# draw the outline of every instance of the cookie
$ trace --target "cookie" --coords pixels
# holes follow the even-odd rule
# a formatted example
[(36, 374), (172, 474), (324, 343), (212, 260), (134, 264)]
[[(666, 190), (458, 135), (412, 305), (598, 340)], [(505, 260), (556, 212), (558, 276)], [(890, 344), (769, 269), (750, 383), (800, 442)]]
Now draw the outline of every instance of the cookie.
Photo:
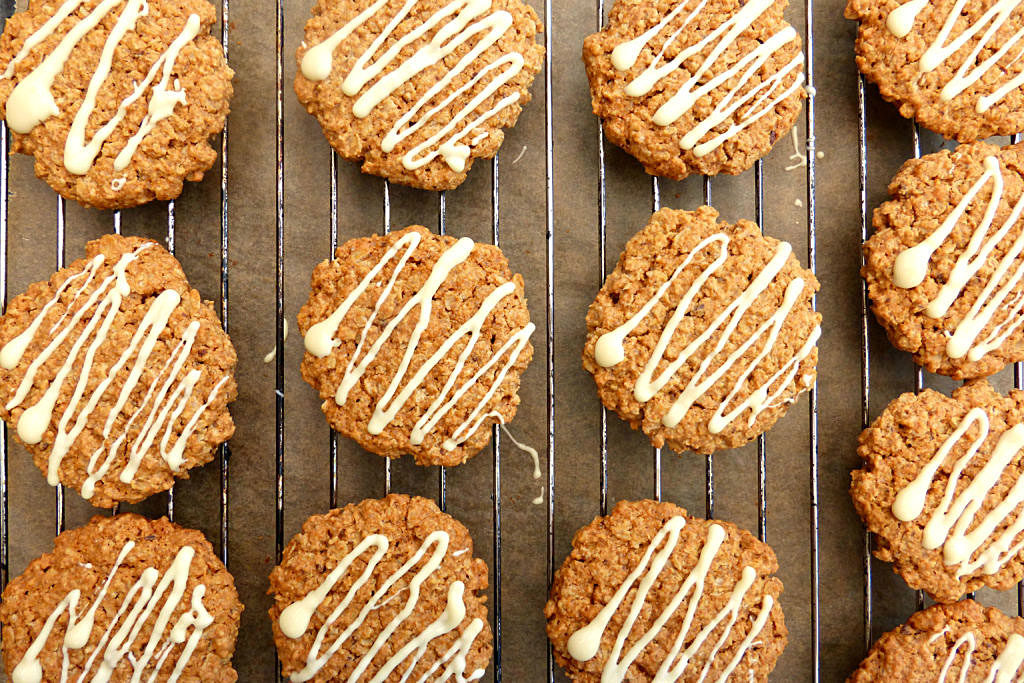
[(329, 142), (343, 159), (362, 162), (362, 170), (408, 186), (431, 190), (451, 190), (463, 182), (475, 158), (493, 158), (504, 140), (503, 129), (513, 126), (530, 97), (529, 86), (543, 65), (544, 50), (534, 39), (542, 28), (536, 12), (520, 0), (481, 0), (453, 3), (448, 0), (318, 0), (305, 27), (305, 40), (297, 50), (298, 70), (294, 85), (299, 101), (317, 118)]
[(983, 586), (1006, 590), (1024, 578), (1024, 514), (1019, 507), (1024, 500), (1024, 401), (1024, 392), (1013, 390), (1007, 397), (998, 393), (984, 380), (976, 380), (955, 390), (951, 398), (932, 390), (905, 394), (894, 400), (861, 436), (858, 452), (864, 461), (863, 467), (852, 474), (851, 497), (868, 530), (876, 534), (876, 556), (890, 563), (912, 588), (926, 590), (938, 602), (951, 602)]
[(35, 174), (63, 196), (94, 208), (128, 208), (156, 199), (171, 200), (181, 193), (184, 180), (200, 181), (217, 157), (208, 139), (223, 129), (232, 93), (232, 71), (226, 64), (220, 42), (208, 32), (217, 19), (215, 7), (206, 0), (126, 0), (122, 3), (105, 0), (66, 0), (62, 2), (32, 2), (28, 9), (7, 19), (0, 41), (0, 111), (12, 132), (12, 151), (35, 156)]
[(891, 199), (873, 212), (874, 235), (864, 245), (865, 264), (862, 270), (875, 314), (896, 348), (912, 353), (916, 362), (930, 371), (961, 379), (987, 376), (1016, 361), (1024, 360), (1024, 255), (1024, 144), (1002, 148), (977, 142), (906, 162), (888, 187)]
[(274, 600), (270, 615), (283, 674), (292, 681), (387, 680), (475, 680), (483, 676), (492, 654), (492, 637), (483, 596), (477, 593), (487, 588), (487, 568), (483, 560), (474, 558), (472, 541), (466, 528), (427, 499), (393, 494), (383, 499), (370, 499), (309, 518), (284, 550), (282, 562), (270, 574), (270, 592)]
[(898, 106), (901, 114), (948, 138), (969, 142), (997, 135), (1008, 135), (1024, 130), (1024, 63), (1020, 59), (1024, 36), (1019, 30), (1024, 18), (1024, 7), (1013, 1), (921, 0), (849, 0), (844, 16), (859, 22), (856, 44), (856, 61), (861, 72), (877, 85), (882, 96)]
[(751, 167), (795, 124), (804, 96), (803, 57), (799, 35), (782, 17), (787, 0), (615, 0), (606, 28), (584, 40), (583, 57), (589, 79), (594, 113), (603, 120), (606, 137), (640, 161), (649, 174), (680, 179), (692, 174), (737, 174)]
[(5, 588), (0, 605), (4, 667), (12, 683), (75, 680), (235, 681), (238, 677), (231, 664), (242, 608), (233, 579), (202, 534), (161, 519), (152, 522), (134, 513), (95, 518), (86, 526), (60, 534), (54, 542), (54, 550), (37, 559)]
[(913, 614), (904, 625), (883, 635), (872, 647), (868, 655), (857, 670), (847, 679), (848, 683), (869, 683), (873, 681), (902, 681), (908, 683), (932, 683), (936, 681), (968, 681), (972, 683), (1019, 680), (1018, 673), (1024, 676), (1024, 619), (1010, 617), (994, 608), (986, 608), (971, 599), (947, 605), (938, 604)]
[(618, 503), (610, 515), (598, 518), (577, 532), (572, 542), (572, 551), (555, 575), (545, 612), (548, 633), (556, 659), (573, 682), (680, 680), (765, 680), (787, 642), (788, 633), (778, 601), (783, 583), (772, 575), (779, 567), (772, 549), (732, 523), (689, 517), (684, 509), (672, 504), (648, 500)]
[(323, 398), (322, 406), (331, 427), (372, 452), (392, 458), (411, 453), (419, 465), (459, 465), (488, 444), (491, 425), (512, 420), (518, 404), (519, 378), (533, 356), (529, 339), (536, 326), (530, 322), (521, 275), (512, 275), (505, 257), (498, 247), (431, 233), (420, 225), (387, 234), (351, 240), (338, 248), (334, 260), (321, 263), (313, 272), (310, 298), (300, 312), (298, 321), (306, 347), (301, 373)]
[(31, 454), (51, 485), (62, 484), (76, 489), (95, 506), (112, 507), (119, 502), (136, 502), (172, 486), (176, 477), (187, 478), (189, 469), (210, 462), (217, 447), (231, 436), (235, 428), (226, 406), (238, 394), (233, 376), (236, 354), (214, 311), (188, 283), (178, 261), (157, 243), (138, 238), (108, 235), (86, 244), (86, 256), (11, 300), (0, 322), (0, 416)]
[(649, 224), (628, 242), (614, 272), (609, 275), (588, 312), (583, 366), (594, 375), (601, 403), (648, 436), (655, 446), (702, 453), (739, 446), (770, 428), (814, 381), (821, 316), (813, 310), (813, 296), (819, 285), (813, 274), (800, 266), (789, 244), (761, 235), (757, 225), (744, 219), (733, 225), (716, 221), (719, 214), (708, 206), (693, 212), (664, 209), (654, 214)]

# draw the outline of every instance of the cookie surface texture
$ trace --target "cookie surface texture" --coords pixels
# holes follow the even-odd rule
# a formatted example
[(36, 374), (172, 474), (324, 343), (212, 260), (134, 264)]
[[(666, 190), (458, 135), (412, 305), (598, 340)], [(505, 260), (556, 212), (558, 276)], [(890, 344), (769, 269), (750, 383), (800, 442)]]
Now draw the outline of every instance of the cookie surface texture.
[(874, 313), (895, 346), (913, 354), (916, 362), (928, 370), (960, 379), (989, 376), (1012, 362), (1024, 360), (1024, 183), (1024, 145), (1001, 148), (984, 143), (973, 143), (906, 162), (889, 185), (890, 200), (874, 211), (874, 233), (864, 246), (865, 264), (861, 274), (866, 279)]
[(546, 611), (548, 634), (557, 660), (572, 681), (590, 683), (606, 680), (650, 681), (657, 680), (765, 680), (786, 644), (788, 635), (779, 601), (783, 583), (773, 576), (779, 565), (772, 549), (732, 523), (693, 518), (676, 505), (648, 500), (618, 503), (610, 515), (599, 517), (576, 533), (570, 554), (555, 575)]
[(951, 602), (983, 586), (1007, 590), (1024, 577), (1024, 560), (1019, 543), (1024, 524), (1024, 479), (1024, 392), (1013, 390), (1007, 397), (998, 393), (983, 379), (959, 387), (950, 397), (929, 389), (917, 394), (907, 393), (894, 400), (861, 436), (858, 452), (864, 460), (863, 468), (853, 472), (851, 494), (855, 506), (868, 529), (876, 535), (876, 556), (890, 563), (912, 588), (926, 590), (936, 601)]
[(466, 528), (427, 499), (394, 494), (382, 499), (370, 499), (309, 518), (284, 550), (282, 562), (270, 574), (270, 591), (274, 600), (270, 615), (283, 673), (292, 681), (378, 680), (392, 682), (408, 680), (475, 680), (483, 676), (492, 655), (492, 637), (483, 596), (477, 593), (486, 589), (488, 570), (483, 560), (473, 557), (473, 545)]
[(544, 49), (534, 40), (542, 28), (535, 10), (518, 0), (318, 0), (305, 29), (305, 40), (297, 51), (298, 70), (294, 85), (299, 100), (319, 122), (328, 141), (343, 159), (362, 162), (363, 172), (422, 189), (451, 190), (463, 182), (475, 158), (493, 158), (504, 140), (504, 129), (513, 126), (530, 97), (529, 86), (543, 65)]
[(223, 129), (232, 93), (232, 70), (227, 66), (220, 42), (209, 33), (218, 18), (214, 6), (206, 0), (123, 0), (66, 0), (62, 2), (36, 2), (7, 20), (0, 42), (0, 109), (12, 132), (12, 150), (35, 156), (35, 174), (63, 196), (94, 208), (127, 208), (153, 200), (171, 200), (181, 194), (184, 180), (199, 181), (217, 158), (209, 139)]
[(1024, 37), (1019, 30), (1024, 18), (1024, 5), (1012, 0), (849, 0), (845, 13), (847, 18), (859, 21), (856, 49), (858, 68), (876, 85), (884, 98), (897, 105), (901, 114), (948, 138), (968, 143), (996, 135), (1008, 135), (1024, 130), (1024, 63), (1018, 57), (1024, 45)]
[(848, 683), (865, 683), (889, 681), (901, 681), (909, 683), (931, 683), (939, 680), (978, 683), (985, 681), (1014, 681), (1024, 672), (1024, 619), (1009, 617), (996, 609), (984, 607), (973, 600), (968, 599), (948, 605), (938, 604), (913, 614), (906, 623), (878, 639), (861, 665), (848, 679)]
[(702, 453), (739, 446), (767, 430), (814, 381), (821, 318), (812, 308), (812, 298), (819, 285), (813, 274), (800, 266), (789, 244), (762, 235), (757, 225), (744, 219), (733, 225), (717, 221), (718, 213), (707, 206), (692, 212), (664, 209), (654, 214), (649, 224), (628, 242), (614, 272), (608, 277), (589, 310), (583, 364), (594, 376), (602, 403), (648, 437), (655, 446)]
[(737, 174), (749, 168), (794, 126), (804, 95), (803, 57), (799, 35), (783, 18), (786, 0), (615, 0), (605, 29), (585, 39), (583, 57), (590, 83), (594, 113), (603, 119), (606, 137), (639, 160), (649, 174), (680, 179), (692, 174)]
[(233, 376), (237, 356), (213, 309), (187, 281), (178, 261), (157, 243), (139, 238), (109, 235), (86, 244), (86, 257), (55, 273), (49, 281), (37, 282), (11, 301), (0, 323), (0, 414), (52, 485), (61, 484), (75, 489), (95, 506), (112, 507), (119, 502), (136, 502), (172, 486), (176, 478), (187, 478), (189, 469), (210, 462), (217, 447), (233, 435), (234, 425), (227, 406), (238, 394)]
[(318, 391), (330, 426), (372, 452), (388, 457), (412, 454), (419, 465), (459, 465), (489, 443), (492, 424), (510, 422), (518, 405), (519, 379), (533, 355), (530, 337), (536, 327), (530, 322), (521, 276), (510, 272), (507, 260), (497, 247), (434, 234), (419, 225), (388, 234), (351, 240), (338, 248), (335, 260), (323, 262), (314, 269), (310, 298), (298, 316), (307, 351), (302, 364), (303, 377)]
[(105, 679), (124, 683), (130, 680), (235, 681), (238, 677), (231, 663), (242, 610), (232, 578), (201, 532), (181, 527), (162, 519), (152, 521), (132, 513), (109, 517), (96, 517), (86, 526), (59, 534), (54, 543), (54, 550), (33, 561), (3, 592), (0, 617), (2, 623), (4, 667), (12, 683)]

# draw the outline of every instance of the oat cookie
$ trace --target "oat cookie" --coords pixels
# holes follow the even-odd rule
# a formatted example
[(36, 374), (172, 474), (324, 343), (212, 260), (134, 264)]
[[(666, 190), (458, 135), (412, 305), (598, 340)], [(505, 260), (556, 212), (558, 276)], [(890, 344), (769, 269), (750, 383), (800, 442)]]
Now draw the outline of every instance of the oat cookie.
[(1002, 148), (977, 142), (906, 162), (888, 187), (892, 199), (874, 211), (874, 233), (864, 246), (865, 264), (863, 270), (875, 314), (896, 347), (913, 353), (915, 361), (930, 371), (961, 379), (987, 376), (1016, 361), (1024, 360), (1024, 216), (1024, 144)]
[(86, 244), (86, 256), (15, 297), (0, 320), (0, 415), (32, 455), (52, 486), (60, 483), (76, 489), (95, 506), (112, 507), (119, 502), (136, 502), (172, 486), (176, 477), (187, 478), (187, 470), (211, 461), (216, 448), (233, 434), (234, 425), (226, 407), (238, 394), (233, 376), (236, 354), (214, 311), (188, 283), (178, 261), (157, 243), (139, 238), (108, 235)]
[(787, 0), (615, 0), (606, 28), (584, 40), (583, 57), (590, 83), (594, 114), (602, 118), (607, 138), (641, 161), (648, 173), (678, 179), (694, 174), (737, 174), (751, 167), (795, 124), (804, 95), (803, 57), (799, 35), (782, 17)]
[(788, 633), (778, 601), (783, 585), (773, 574), (779, 568), (772, 549), (732, 523), (694, 518), (674, 504), (648, 500), (618, 503), (610, 515), (597, 518), (575, 534), (571, 553), (556, 574), (545, 610), (548, 636), (553, 645), (556, 659), (573, 682), (594, 683), (603, 680), (651, 681), (656, 680), (765, 680), (787, 642)]
[(876, 556), (890, 563), (912, 588), (926, 590), (936, 601), (951, 602), (981, 587), (1008, 589), (1024, 577), (1024, 554), (1020, 545), (1024, 519), (1021, 507), (1024, 497), (1024, 392), (1013, 390), (1007, 397), (998, 393), (985, 380), (975, 380), (955, 390), (951, 398), (930, 389), (917, 394), (907, 393), (894, 400), (860, 437), (859, 455), (865, 460), (862, 468), (852, 473), (851, 497), (868, 530), (876, 534)]
[(232, 95), (232, 70), (227, 66), (220, 43), (209, 32), (217, 17), (215, 7), (206, 0), (125, 0), (119, 3), (106, 0), (31, 2), (28, 9), (7, 19), (0, 41), (0, 109), (12, 133), (12, 150), (35, 156), (35, 174), (63, 196), (94, 208), (129, 208), (155, 199), (168, 200), (180, 195), (184, 180), (199, 181), (217, 158), (208, 138), (222, 131)]
[(898, 106), (901, 114), (948, 138), (969, 142), (995, 135), (1007, 135), (1024, 130), (1024, 62), (1020, 58), (1024, 37), (1019, 30), (1024, 19), (1024, 5), (1012, 0), (849, 0), (845, 13), (847, 18), (859, 21), (856, 49), (858, 68), (878, 86), (883, 97)]
[(482, 676), (491, 659), (492, 639), (483, 595), (477, 594), (487, 588), (487, 567), (483, 560), (473, 557), (473, 543), (466, 528), (427, 499), (393, 494), (383, 499), (370, 499), (309, 518), (284, 550), (282, 562), (270, 574), (270, 592), (275, 601), (269, 612), (283, 673), (293, 681), (384, 680), (475, 680)]
[(0, 605), (4, 667), (12, 683), (96, 679), (124, 682), (131, 680), (236, 681), (237, 675), (231, 664), (242, 608), (232, 578), (202, 534), (162, 519), (151, 521), (133, 513), (95, 518), (86, 526), (59, 534), (54, 543), (54, 550), (37, 559), (5, 588)]
[(493, 158), (504, 140), (504, 129), (514, 125), (524, 104), (530, 100), (529, 86), (543, 65), (544, 50), (534, 39), (542, 29), (535, 11), (519, 0), (318, 0), (305, 29), (305, 40), (299, 48), (295, 91), (301, 103), (317, 118), (330, 144), (344, 159), (362, 162), (362, 171), (428, 191), (453, 189), (462, 183), (475, 158)]
[(434, 234), (418, 225), (386, 235), (354, 239), (337, 248), (335, 260), (322, 262), (313, 272), (311, 297), (299, 313), (299, 327), (305, 338), (306, 353), (302, 365), (302, 375), (320, 394), (329, 425), (370, 451), (391, 458), (411, 453), (419, 465), (458, 465), (487, 445), (493, 423), (511, 421), (518, 404), (519, 379), (534, 353), (529, 340), (535, 326), (530, 322), (521, 275), (511, 273), (505, 255), (496, 247)]
[(649, 224), (628, 242), (614, 272), (608, 277), (589, 310), (583, 364), (594, 376), (602, 403), (651, 439), (655, 446), (702, 453), (739, 446), (770, 428), (814, 381), (821, 316), (813, 311), (812, 296), (819, 286), (813, 274), (800, 266), (789, 244), (761, 235), (757, 225), (744, 219), (733, 225), (717, 221), (717, 211), (703, 206), (694, 212), (664, 209), (654, 214)]
[(913, 614), (905, 624), (879, 638), (859, 668), (847, 679), (849, 683), (863, 683), (897, 681), (909, 683), (932, 683), (938, 680), (971, 682), (1018, 680), (1024, 660), (1024, 619), (1010, 617), (994, 608), (986, 608), (973, 600), (967, 599), (953, 604), (933, 606)]

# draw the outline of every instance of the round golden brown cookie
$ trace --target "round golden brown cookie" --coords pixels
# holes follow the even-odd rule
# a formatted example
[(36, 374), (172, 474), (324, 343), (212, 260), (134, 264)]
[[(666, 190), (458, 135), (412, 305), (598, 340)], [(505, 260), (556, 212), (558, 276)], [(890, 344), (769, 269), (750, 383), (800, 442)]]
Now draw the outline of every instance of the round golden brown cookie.
[(1024, 501), (1024, 451), (1024, 392), (1013, 390), (1007, 397), (998, 393), (983, 379), (957, 388), (951, 398), (932, 390), (901, 395), (861, 434), (858, 452), (864, 460), (863, 468), (852, 473), (851, 497), (868, 530), (876, 534), (876, 556), (890, 563), (912, 588), (925, 590), (938, 602), (951, 602), (983, 586), (1007, 590), (1024, 577), (1024, 555), (1018, 543), (1024, 520), (1019, 504)]
[(772, 549), (732, 523), (689, 517), (684, 509), (672, 504), (646, 500), (634, 502), (620, 501), (609, 516), (599, 517), (576, 533), (571, 553), (556, 573), (546, 607), (547, 631), (557, 660), (573, 682), (596, 683), (602, 680), (650, 681), (655, 680), (766, 680), (789, 636), (778, 600), (784, 586), (773, 574), (779, 567)]
[(1019, 57), (1024, 44), (1019, 30), (1024, 17), (1024, 7), (1015, 2), (987, 0), (849, 0), (845, 13), (846, 18), (860, 21), (855, 53), (859, 69), (878, 86), (883, 97), (898, 106), (901, 114), (948, 138), (969, 142), (997, 135), (1006, 135), (1024, 131), (1024, 62)]
[(54, 551), (37, 559), (2, 592), (1, 614), (4, 667), (12, 683), (90, 679), (121, 681), (135, 680), (236, 681), (237, 675), (231, 664), (242, 608), (232, 578), (202, 533), (160, 519), (152, 521), (132, 513), (109, 517), (96, 517), (86, 526), (59, 534), (54, 543)]
[(937, 604), (912, 615), (905, 624), (878, 639), (861, 665), (848, 679), (848, 683), (862, 683), (899, 681), (907, 683), (932, 683), (938, 680), (971, 682), (1019, 680), (1024, 659), (1024, 619), (1010, 617), (994, 608), (986, 608), (972, 600), (968, 599), (948, 605)]
[(906, 162), (889, 185), (890, 200), (874, 211), (874, 234), (864, 245), (865, 263), (862, 271), (876, 316), (896, 348), (912, 353), (916, 362), (928, 370), (961, 379), (988, 376), (1012, 362), (1024, 360), (1024, 254), (1024, 202), (1024, 144), (1001, 148), (984, 143), (974, 143)]
[(269, 613), (283, 673), (293, 681), (386, 680), (474, 680), (482, 676), (492, 656), (492, 637), (482, 592), (487, 586), (487, 567), (482, 559), (474, 558), (472, 541), (466, 528), (427, 499), (393, 494), (383, 499), (370, 499), (309, 518), (284, 550), (282, 562), (270, 574), (270, 592), (275, 599)]
[(648, 174), (680, 179), (692, 174), (737, 174), (753, 166), (795, 123), (804, 95), (803, 57), (799, 35), (782, 17), (787, 0), (615, 0), (606, 28), (584, 40), (583, 57), (590, 83), (594, 113), (603, 119), (606, 137), (642, 162)]
[(62, 2), (36, 2), (7, 20), (0, 42), (0, 110), (13, 134), (11, 150), (35, 156), (35, 173), (63, 196), (94, 208), (129, 208), (155, 199), (170, 200), (180, 195), (184, 180), (199, 181), (217, 158), (208, 138), (222, 131), (232, 95), (232, 71), (226, 64), (220, 43), (208, 32), (217, 19), (215, 7), (206, 0), (126, 0), (120, 4), (97, 0), (66, 0)]
[(362, 172), (382, 176), (398, 183), (429, 190), (453, 189), (463, 182), (475, 158), (493, 158), (504, 140), (503, 129), (513, 126), (530, 95), (528, 88), (543, 65), (544, 50), (534, 39), (542, 27), (535, 11), (520, 0), (478, 0), (456, 3), (444, 0), (318, 0), (305, 29), (305, 39), (297, 51), (296, 94), (309, 113), (317, 118), (330, 144), (344, 159), (362, 162)]
[(734, 225), (716, 221), (718, 213), (707, 206), (692, 212), (664, 209), (654, 214), (649, 224), (628, 242), (614, 272), (608, 277), (589, 310), (583, 365), (595, 378), (601, 403), (648, 436), (655, 446), (704, 453), (740, 446), (770, 428), (814, 381), (820, 320), (811, 303), (818, 284), (813, 274), (800, 266), (789, 244), (761, 235), (757, 224), (743, 220)]
[(430, 233), (420, 225), (387, 234), (351, 240), (337, 248), (334, 260), (321, 263), (313, 272), (310, 298), (299, 314), (299, 329), (305, 336), (305, 353), (301, 374), (320, 394), (329, 425), (371, 452), (392, 458), (411, 453), (419, 465), (460, 465), (488, 444), (492, 424), (509, 422), (516, 413), (520, 376), (533, 356), (529, 339), (535, 326), (530, 322), (521, 275), (511, 273), (505, 256), (497, 247)]
[(235, 428), (226, 405), (238, 394), (233, 376), (236, 354), (212, 307), (188, 284), (179, 262), (160, 245), (140, 238), (108, 235), (87, 244), (85, 256), (12, 300), (0, 322), (0, 415), (32, 455), (52, 486), (59, 483), (75, 488), (95, 506), (112, 507), (119, 502), (136, 502), (172, 486), (176, 477), (187, 478), (189, 469), (210, 462), (217, 447), (231, 436)]

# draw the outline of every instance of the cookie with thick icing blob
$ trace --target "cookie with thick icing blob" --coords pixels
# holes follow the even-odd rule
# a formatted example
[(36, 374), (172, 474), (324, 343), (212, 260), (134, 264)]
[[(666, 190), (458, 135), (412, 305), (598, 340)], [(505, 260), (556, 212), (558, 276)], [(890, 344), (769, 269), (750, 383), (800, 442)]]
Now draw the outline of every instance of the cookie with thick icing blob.
[(707, 206), (692, 212), (664, 209), (654, 214), (649, 224), (628, 242), (616, 268), (608, 277), (589, 310), (583, 364), (594, 376), (602, 403), (651, 439), (655, 446), (702, 453), (739, 446), (770, 428), (814, 381), (821, 318), (811, 303), (818, 284), (813, 274), (800, 266), (789, 244), (762, 235), (757, 225), (744, 219), (733, 225), (717, 221), (718, 213)]
[(771, 548), (731, 523), (692, 517), (677, 505), (646, 500), (618, 503), (609, 515), (597, 518), (574, 535), (572, 551), (555, 575), (546, 609), (547, 630), (556, 658), (572, 682), (589, 683), (601, 681), (766, 680), (789, 637), (779, 602), (783, 584), (774, 575), (779, 566)]
[(462, 183), (475, 158), (493, 158), (504, 140), (504, 129), (514, 125), (523, 107), (530, 99), (529, 86), (543, 65), (544, 49), (534, 40), (542, 25), (533, 9), (519, 0), (318, 0), (305, 30), (305, 40), (299, 48), (295, 91), (301, 103), (317, 118), (330, 144), (344, 159), (362, 162), (362, 171), (428, 191), (453, 189)]
[(473, 557), (473, 543), (466, 528), (427, 499), (394, 494), (382, 499), (370, 499), (309, 518), (285, 548), (281, 563), (270, 574), (271, 620), (283, 674), (292, 681), (434, 680), (473, 681), (483, 676), (491, 658), (492, 638), (482, 591), (486, 589), (488, 570), (483, 560)]
[(222, 131), (232, 95), (232, 70), (226, 65), (221, 44), (209, 32), (218, 15), (208, 0), (123, 0), (65, 0), (61, 2), (32, 2), (27, 10), (8, 18), (0, 41), (0, 111), (12, 133), (12, 150), (35, 156), (35, 173), (63, 196), (95, 208), (129, 208), (155, 199), (170, 200), (181, 194), (184, 180), (199, 181), (217, 158), (208, 138)]
[(86, 526), (60, 534), (54, 542), (53, 552), (42, 555), (4, 589), (0, 608), (4, 666), (11, 683), (31, 683), (84, 680), (235, 681), (238, 677), (231, 663), (242, 610), (233, 579), (201, 532), (174, 525), (165, 519), (152, 521), (135, 514), (123, 514), (113, 517), (96, 517)]
[(594, 112), (603, 120), (606, 137), (642, 162), (647, 173), (678, 179), (694, 174), (737, 174), (751, 167), (795, 124), (804, 94), (803, 57), (799, 35), (782, 17), (787, 0), (615, 0), (606, 28), (584, 40), (583, 58), (589, 78)]
[(176, 478), (187, 478), (189, 469), (210, 462), (218, 446), (233, 435), (234, 425), (227, 406), (238, 394), (233, 376), (237, 356), (212, 307), (187, 281), (179, 262), (157, 243), (139, 238), (110, 235), (88, 243), (85, 256), (11, 300), (0, 322), (0, 415), (53, 486), (59, 483), (74, 488), (97, 507), (112, 507), (119, 502), (136, 502), (172, 486)]
[(492, 424), (509, 422), (516, 413), (520, 377), (533, 355), (530, 338), (536, 326), (530, 322), (521, 276), (511, 272), (504, 254), (496, 247), (432, 233), (419, 225), (385, 235), (354, 239), (338, 247), (334, 260), (321, 263), (313, 272), (310, 298), (298, 316), (306, 350), (302, 366), (303, 377), (320, 393), (329, 425), (370, 451), (391, 458), (411, 453), (418, 464), (456, 466), (475, 454), (489, 442)]

